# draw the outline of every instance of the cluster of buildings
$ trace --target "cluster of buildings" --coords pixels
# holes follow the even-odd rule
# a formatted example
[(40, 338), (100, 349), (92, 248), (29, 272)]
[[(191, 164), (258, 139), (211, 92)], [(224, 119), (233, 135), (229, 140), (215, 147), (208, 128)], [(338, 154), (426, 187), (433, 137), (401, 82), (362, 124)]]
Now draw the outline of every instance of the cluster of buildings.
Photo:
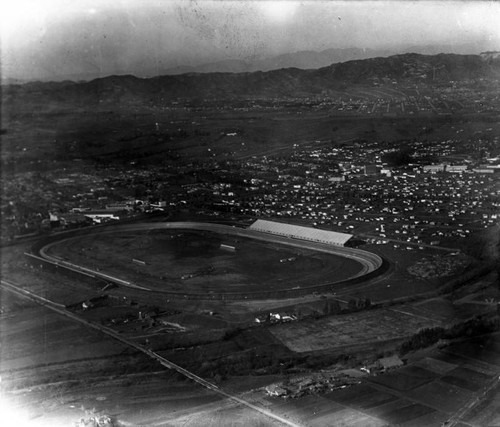
[[(460, 164), (453, 163), (433, 165), (418, 163), (412, 163), (398, 167), (390, 167), (381, 160), (384, 154), (391, 150), (381, 144), (369, 143), (361, 148), (355, 146), (299, 151), (288, 158), (256, 157), (247, 162), (246, 171), (252, 178), (233, 179), (223, 185), (206, 183), (196, 186), (193, 194), (212, 193), (215, 210), (253, 217), (273, 218), (302, 221), (306, 224), (351, 233), (375, 233), (379, 236), (417, 243), (437, 244), (441, 239), (448, 237), (464, 237), (473, 232), (496, 223), (500, 217), (499, 190), (500, 168), (494, 158), (489, 159), (490, 163), (482, 165), (469, 159), (459, 158)], [(452, 140), (434, 144), (418, 142), (412, 145), (414, 158), (421, 158), (453, 156), (458, 144)], [(226, 163), (228, 176), (234, 164)]]
[[(69, 171), (62, 169), (43, 173), (26, 173), (13, 176), (4, 186), (2, 202), (2, 239), (11, 239), (19, 235), (43, 232), (55, 227), (73, 227), (118, 220), (153, 211), (178, 212), (216, 216), (232, 216), (236, 218), (269, 218), (351, 234), (362, 234), (416, 243), (436, 244), (447, 237), (464, 237), (480, 229), (497, 223), (500, 218), (499, 189), (500, 161), (497, 155), (498, 137), (488, 133), (491, 129), (485, 129), (469, 140), (454, 139), (411, 141), (405, 145), (410, 161), (393, 166), (386, 159), (402, 148), (397, 143), (370, 141), (360, 141), (345, 145), (318, 144), (316, 148), (294, 146), (291, 154), (284, 156), (254, 156), (245, 160), (208, 158), (203, 162), (178, 164), (170, 167), (152, 166), (147, 169), (135, 167), (111, 167), (90, 172), (82, 167)], [(459, 134), (464, 129), (457, 127)]]
[(496, 173), (500, 173), (500, 165), (494, 164), (487, 164), (481, 165), (481, 164), (476, 167), (471, 167), (467, 164), (461, 165), (454, 165), (446, 164), (440, 163), (442, 164), (427, 165), (423, 166), (423, 172), (436, 173), (442, 172), (457, 173), (473, 172), (477, 174), (483, 174), (487, 175)]
[(381, 373), (393, 371), (404, 366), (404, 363), (397, 355), (381, 358), (367, 366), (363, 366), (358, 369), (350, 369), (329, 373), (323, 373), (314, 375), (298, 376), (281, 383), (276, 383), (265, 387), (266, 395), (273, 397), (279, 397), (287, 399), (292, 398), (298, 398), (307, 395), (324, 393), (325, 392), (348, 387), (352, 385), (360, 383), (360, 378), (369, 375), (377, 375)]
[(116, 169), (96, 170), (93, 174), (83, 171), (67, 173), (65, 168), (44, 173), (31, 172), (14, 175), (3, 182), (3, 195), (1, 203), (1, 238), (3, 243), (14, 238), (48, 232), (53, 229), (80, 227), (128, 218), (147, 212), (166, 209), (166, 202), (152, 196), (152, 191), (147, 191), (146, 185), (152, 185), (155, 181), (149, 172), (135, 170), (128, 174), (125, 170)]
[(337, 373), (333, 375), (308, 376), (298, 377), (285, 383), (268, 385), (265, 389), (267, 395), (273, 397), (279, 397), (287, 399), (293, 399), (302, 397), (308, 395), (314, 395), (324, 393), (328, 391), (345, 388), (355, 384), (359, 384), (360, 382), (359, 376), (354, 376), (343, 373)]
[[(436, 70), (421, 70), (415, 72), (413, 82), (397, 81), (387, 77), (368, 79), (368, 84), (361, 86), (352, 86), (347, 89), (326, 90), (314, 96), (306, 97), (293, 97), (293, 95), (276, 97), (254, 98), (236, 101), (229, 103), (223, 99), (209, 98), (192, 103), (185, 99), (172, 100), (160, 99), (160, 107), (166, 112), (180, 109), (191, 112), (216, 111), (250, 112), (288, 111), (300, 114), (313, 110), (326, 111), (336, 115), (393, 117), (400, 116), (447, 116), (458, 112), (493, 113), (497, 112), (500, 99), (499, 81), (482, 79), (466, 79), (458, 81), (439, 81)], [(432, 90), (429, 85), (429, 80), (433, 81)]]

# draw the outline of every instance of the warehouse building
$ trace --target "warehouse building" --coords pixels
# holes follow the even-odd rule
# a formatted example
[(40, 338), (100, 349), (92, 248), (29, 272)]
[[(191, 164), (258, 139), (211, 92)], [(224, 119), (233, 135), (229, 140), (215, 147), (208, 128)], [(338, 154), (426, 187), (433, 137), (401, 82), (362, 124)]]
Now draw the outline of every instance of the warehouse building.
[(298, 239), (330, 244), (340, 246), (344, 246), (348, 240), (352, 238), (352, 234), (341, 233), (288, 224), (264, 220), (257, 220), (248, 228), (251, 230)]

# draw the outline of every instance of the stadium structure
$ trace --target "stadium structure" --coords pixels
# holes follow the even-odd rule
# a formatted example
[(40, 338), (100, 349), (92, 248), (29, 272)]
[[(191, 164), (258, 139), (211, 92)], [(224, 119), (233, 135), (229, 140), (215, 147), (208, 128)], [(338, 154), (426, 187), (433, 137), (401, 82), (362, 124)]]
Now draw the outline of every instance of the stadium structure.
[(249, 228), (251, 230), (299, 239), (312, 241), (314, 242), (331, 244), (339, 246), (344, 246), (354, 235), (349, 234), (317, 229), (289, 224), (259, 219), (252, 224)]

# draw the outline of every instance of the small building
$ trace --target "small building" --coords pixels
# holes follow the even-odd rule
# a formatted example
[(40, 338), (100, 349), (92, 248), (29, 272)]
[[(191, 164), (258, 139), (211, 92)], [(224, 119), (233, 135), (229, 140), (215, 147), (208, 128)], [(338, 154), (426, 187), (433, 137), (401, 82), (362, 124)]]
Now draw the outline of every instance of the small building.
[(364, 174), (367, 175), (376, 175), (380, 173), (381, 168), (374, 164), (370, 164), (372, 165), (365, 165), (364, 168)]
[(495, 173), (495, 169), (489, 168), (474, 168), (473, 171), (474, 173), (483, 174), (491, 174)]
[(345, 175), (340, 175), (342, 176), (333, 176), (328, 179), (329, 182), (344, 182), (345, 180)]
[(436, 165), (427, 165), (423, 166), (423, 171), (427, 173), (434, 173), (443, 172), (445, 169), (445, 165), (443, 164), (440, 164)]
[(52, 214), (54, 213), (49, 212), (49, 216), (50, 224), (51, 227), (56, 227), (60, 226), (61, 223), (59, 218), (57, 214)]
[(273, 384), (266, 387), (266, 391), (269, 396), (279, 396), (277, 397), (285, 396), (288, 394), (288, 390), (276, 384)]
[(396, 354), (392, 356), (379, 359), (379, 363), (382, 368), (386, 371), (392, 369), (398, 368), (404, 365), (404, 363)]
[(447, 171), (445, 172), (456, 173), (462, 173), (466, 171), (468, 167), (467, 165), (447, 165), (445, 170)]
[(84, 215), (85, 214), (78, 213), (68, 212), (70, 213), (61, 214), (61, 223), (63, 226), (70, 227), (74, 227), (90, 225), (92, 222), (92, 220)]
[(133, 206), (131, 204), (127, 203), (113, 203), (115, 204), (110, 204), (105, 206), (106, 211), (116, 212), (125, 211), (131, 211), (133, 210)]
[(106, 211), (89, 211), (84, 214), (85, 217), (92, 219), (92, 221), (96, 223), (100, 223), (111, 220), (119, 220), (120, 218), (114, 212)]

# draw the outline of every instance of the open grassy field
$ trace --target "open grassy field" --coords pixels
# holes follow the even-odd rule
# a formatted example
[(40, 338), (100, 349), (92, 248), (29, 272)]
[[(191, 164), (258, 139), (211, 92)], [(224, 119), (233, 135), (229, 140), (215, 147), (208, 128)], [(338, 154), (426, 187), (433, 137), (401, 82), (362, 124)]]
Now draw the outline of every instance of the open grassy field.
[(0, 371), (3, 389), (14, 389), (28, 387), (47, 382), (68, 381), (79, 381), (85, 374), (85, 378), (91, 378), (95, 376), (119, 374), (125, 372), (138, 372), (149, 369), (146, 358), (130, 348), (95, 331), (84, 327), (30, 301), (19, 305), (20, 298), (2, 290), (1, 297), (3, 312), (0, 318), (0, 338), (2, 344), (0, 350)]
[(405, 391), (410, 390), (430, 382), (438, 377), (437, 374), (420, 367), (409, 366), (398, 370), (399, 371), (393, 373), (375, 377), (371, 380), (375, 383), (401, 391)]
[[(155, 290), (166, 290), (184, 293), (239, 292), (311, 286), (346, 279), (360, 271), (361, 267), (356, 261), (334, 255), (298, 248), (293, 249), (275, 244), (238, 237), (221, 235), (214, 233), (189, 230), (159, 231), (94, 234), (62, 241), (49, 249), (49, 255), (89, 268), (101, 271)], [(224, 248), (223, 244), (234, 248)]]
[(399, 311), (387, 309), (376, 309), (353, 314), (333, 316), (316, 320), (309, 320), (294, 324), (282, 324), (270, 329), (274, 336), (284, 343), (290, 349), (297, 352), (305, 352), (338, 348), (345, 346), (356, 345), (405, 337), (416, 332), (421, 328), (439, 326), (440, 322), (427, 318), (417, 316)]

